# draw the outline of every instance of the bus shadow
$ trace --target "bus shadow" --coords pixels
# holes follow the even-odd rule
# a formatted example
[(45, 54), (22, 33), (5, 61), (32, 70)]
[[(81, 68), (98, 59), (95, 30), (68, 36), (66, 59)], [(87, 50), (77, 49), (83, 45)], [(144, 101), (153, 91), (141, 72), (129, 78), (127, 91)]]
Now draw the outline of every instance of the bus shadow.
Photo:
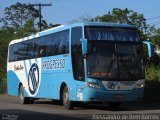
[(59, 101), (47, 100), (42, 100), (44, 99), (40, 100), (36, 100), (35, 99), (34, 104), (44, 104), (57, 105), (61, 105), (63, 104)]
[[(138, 103), (134, 102), (135, 103), (130, 102), (132, 103), (122, 103), (118, 109), (113, 109), (109, 108), (108, 104), (107, 103), (105, 104), (77, 104), (74, 108), (74, 110), (92, 110), (94, 109), (98, 110), (117, 111), (135, 111), (150, 110), (160, 110), (160, 103), (155, 102), (151, 103), (143, 102)], [(57, 102), (49, 101), (35, 101), (34, 104), (48, 104), (53, 105), (62, 106), (62, 104)]]
[(95, 109), (100, 110), (115, 111), (141, 111), (146, 110), (144, 111), (156, 110), (160, 110), (160, 103), (122, 103), (118, 109), (111, 109), (107, 104), (101, 105), (87, 105), (83, 107), (79, 108), (79, 110), (84, 108), (85, 109)]

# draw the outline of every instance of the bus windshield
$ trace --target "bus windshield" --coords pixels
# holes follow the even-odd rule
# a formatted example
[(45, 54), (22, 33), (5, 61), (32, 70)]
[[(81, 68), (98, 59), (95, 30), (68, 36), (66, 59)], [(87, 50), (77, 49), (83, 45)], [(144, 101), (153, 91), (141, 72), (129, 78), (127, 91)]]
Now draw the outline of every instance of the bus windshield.
[[(119, 40), (116, 40), (116, 34), (113, 35), (112, 39), (108, 37), (107, 36), (108, 33), (106, 31), (91, 34), (87, 37), (88, 41), (88, 46), (87, 65), (87, 76), (90, 77), (95, 78), (99, 78), (105, 80), (134, 80), (143, 79), (144, 77), (143, 62), (142, 45), (139, 41), (139, 38), (137, 33), (132, 30), (131, 30), (133, 33), (129, 35), (129, 33), (124, 33), (123, 34), (124, 30), (121, 31), (123, 31), (122, 33), (118, 32), (117, 33), (117, 39)], [(106, 39), (108, 38), (112, 40), (110, 40)], [(134, 36), (133, 32), (134, 33), (136, 34)], [(93, 38), (92, 36), (94, 34)], [(102, 39), (97, 39), (100, 38)], [(129, 39), (128, 41), (126, 40)]]
[(89, 40), (104, 40), (119, 41), (135, 41), (133, 42), (137, 41), (136, 42), (140, 41), (139, 33), (138, 33), (137, 29), (134, 28), (130, 29), (132, 28), (127, 28), (111, 27), (94, 27), (89, 26), (85, 27), (85, 37)]

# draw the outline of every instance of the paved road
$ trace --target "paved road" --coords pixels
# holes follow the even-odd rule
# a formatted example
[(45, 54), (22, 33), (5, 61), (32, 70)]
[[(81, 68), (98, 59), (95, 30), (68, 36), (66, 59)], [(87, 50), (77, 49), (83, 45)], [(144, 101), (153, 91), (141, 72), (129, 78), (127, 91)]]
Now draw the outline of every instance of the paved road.
[(90, 119), (110, 119), (108, 118), (113, 119), (113, 118), (118, 119), (128, 119), (132, 120), (136, 118), (139, 119), (143, 118), (146, 119), (160, 119), (160, 102), (158, 103), (128, 103), (122, 104), (120, 108), (118, 110), (114, 111), (110, 110), (108, 106), (102, 105), (89, 105), (85, 107), (78, 107), (73, 110), (67, 110), (62, 107), (64, 106), (53, 104), (51, 101), (47, 100), (39, 100), (34, 102), (34, 104), (20, 105), (17, 97), (13, 97), (5, 95), (1, 95), (0, 98), (0, 119), (5, 120), (28, 120), (32, 119), (39, 120), (68, 120), (83, 119), (81, 120)]

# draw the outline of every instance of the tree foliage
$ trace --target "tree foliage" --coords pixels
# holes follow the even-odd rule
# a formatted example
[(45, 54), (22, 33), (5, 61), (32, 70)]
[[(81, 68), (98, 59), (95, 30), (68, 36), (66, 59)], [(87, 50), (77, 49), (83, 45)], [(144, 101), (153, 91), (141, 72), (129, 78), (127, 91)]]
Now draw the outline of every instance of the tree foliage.
[(92, 18), (92, 17), (86, 14), (85, 16), (85, 14), (76, 19), (71, 20), (69, 23), (70, 24), (76, 23), (79, 22), (90, 22)]
[(160, 28), (156, 28), (155, 26), (151, 26), (149, 32), (149, 37), (152, 42), (156, 45), (159, 45), (160, 47)]
[(10, 41), (10, 40), (15, 38), (13, 33), (13, 29), (9, 29), (5, 30), (0, 30), (0, 80), (1, 80), (6, 77), (6, 62), (7, 64), (6, 60), (7, 62), (7, 57), (8, 45)]
[(16, 4), (9, 6), (11, 7), (6, 7), (4, 11), (5, 17), (0, 20), (4, 23), (4, 26), (8, 26), (16, 28), (22, 27), (27, 21), (34, 18), (34, 19), (38, 17), (39, 15), (39, 11), (32, 6), (27, 4), (23, 4), (18, 2)]
[(135, 25), (139, 28), (138, 29), (144, 32), (146, 32), (146, 31), (148, 27), (147, 23), (146, 25), (146, 20), (143, 15), (133, 11), (134, 10), (130, 10), (127, 8), (123, 10), (118, 8), (114, 8), (111, 12), (109, 12), (106, 14), (102, 16), (98, 16), (92, 19), (91, 21), (96, 22), (108, 22), (117, 23), (121, 23)]

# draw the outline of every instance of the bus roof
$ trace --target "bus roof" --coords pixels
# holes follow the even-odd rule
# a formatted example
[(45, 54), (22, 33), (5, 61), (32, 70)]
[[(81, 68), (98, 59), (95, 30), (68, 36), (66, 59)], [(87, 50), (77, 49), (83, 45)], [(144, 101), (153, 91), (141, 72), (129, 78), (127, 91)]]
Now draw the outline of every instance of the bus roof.
[(136, 26), (135, 25), (123, 24), (114, 23), (106, 22), (82, 22), (80, 23), (76, 23), (72, 24), (72, 28), (74, 26), (102, 26), (115, 27), (123, 27), (132, 28), (136, 28)]
[(57, 27), (52, 28), (42, 31), (30, 36), (24, 38), (13, 40), (11, 41), (9, 45), (12, 44), (28, 40), (42, 36), (47, 35), (52, 33), (57, 32), (68, 29), (72, 27), (81, 26), (104, 26), (108, 27), (106, 26), (111, 27), (121, 27), (132, 28), (136, 28), (136, 27), (135, 25), (123, 24), (114, 23), (104, 22), (82, 22), (80, 23), (76, 23), (68, 25), (61, 25)]

